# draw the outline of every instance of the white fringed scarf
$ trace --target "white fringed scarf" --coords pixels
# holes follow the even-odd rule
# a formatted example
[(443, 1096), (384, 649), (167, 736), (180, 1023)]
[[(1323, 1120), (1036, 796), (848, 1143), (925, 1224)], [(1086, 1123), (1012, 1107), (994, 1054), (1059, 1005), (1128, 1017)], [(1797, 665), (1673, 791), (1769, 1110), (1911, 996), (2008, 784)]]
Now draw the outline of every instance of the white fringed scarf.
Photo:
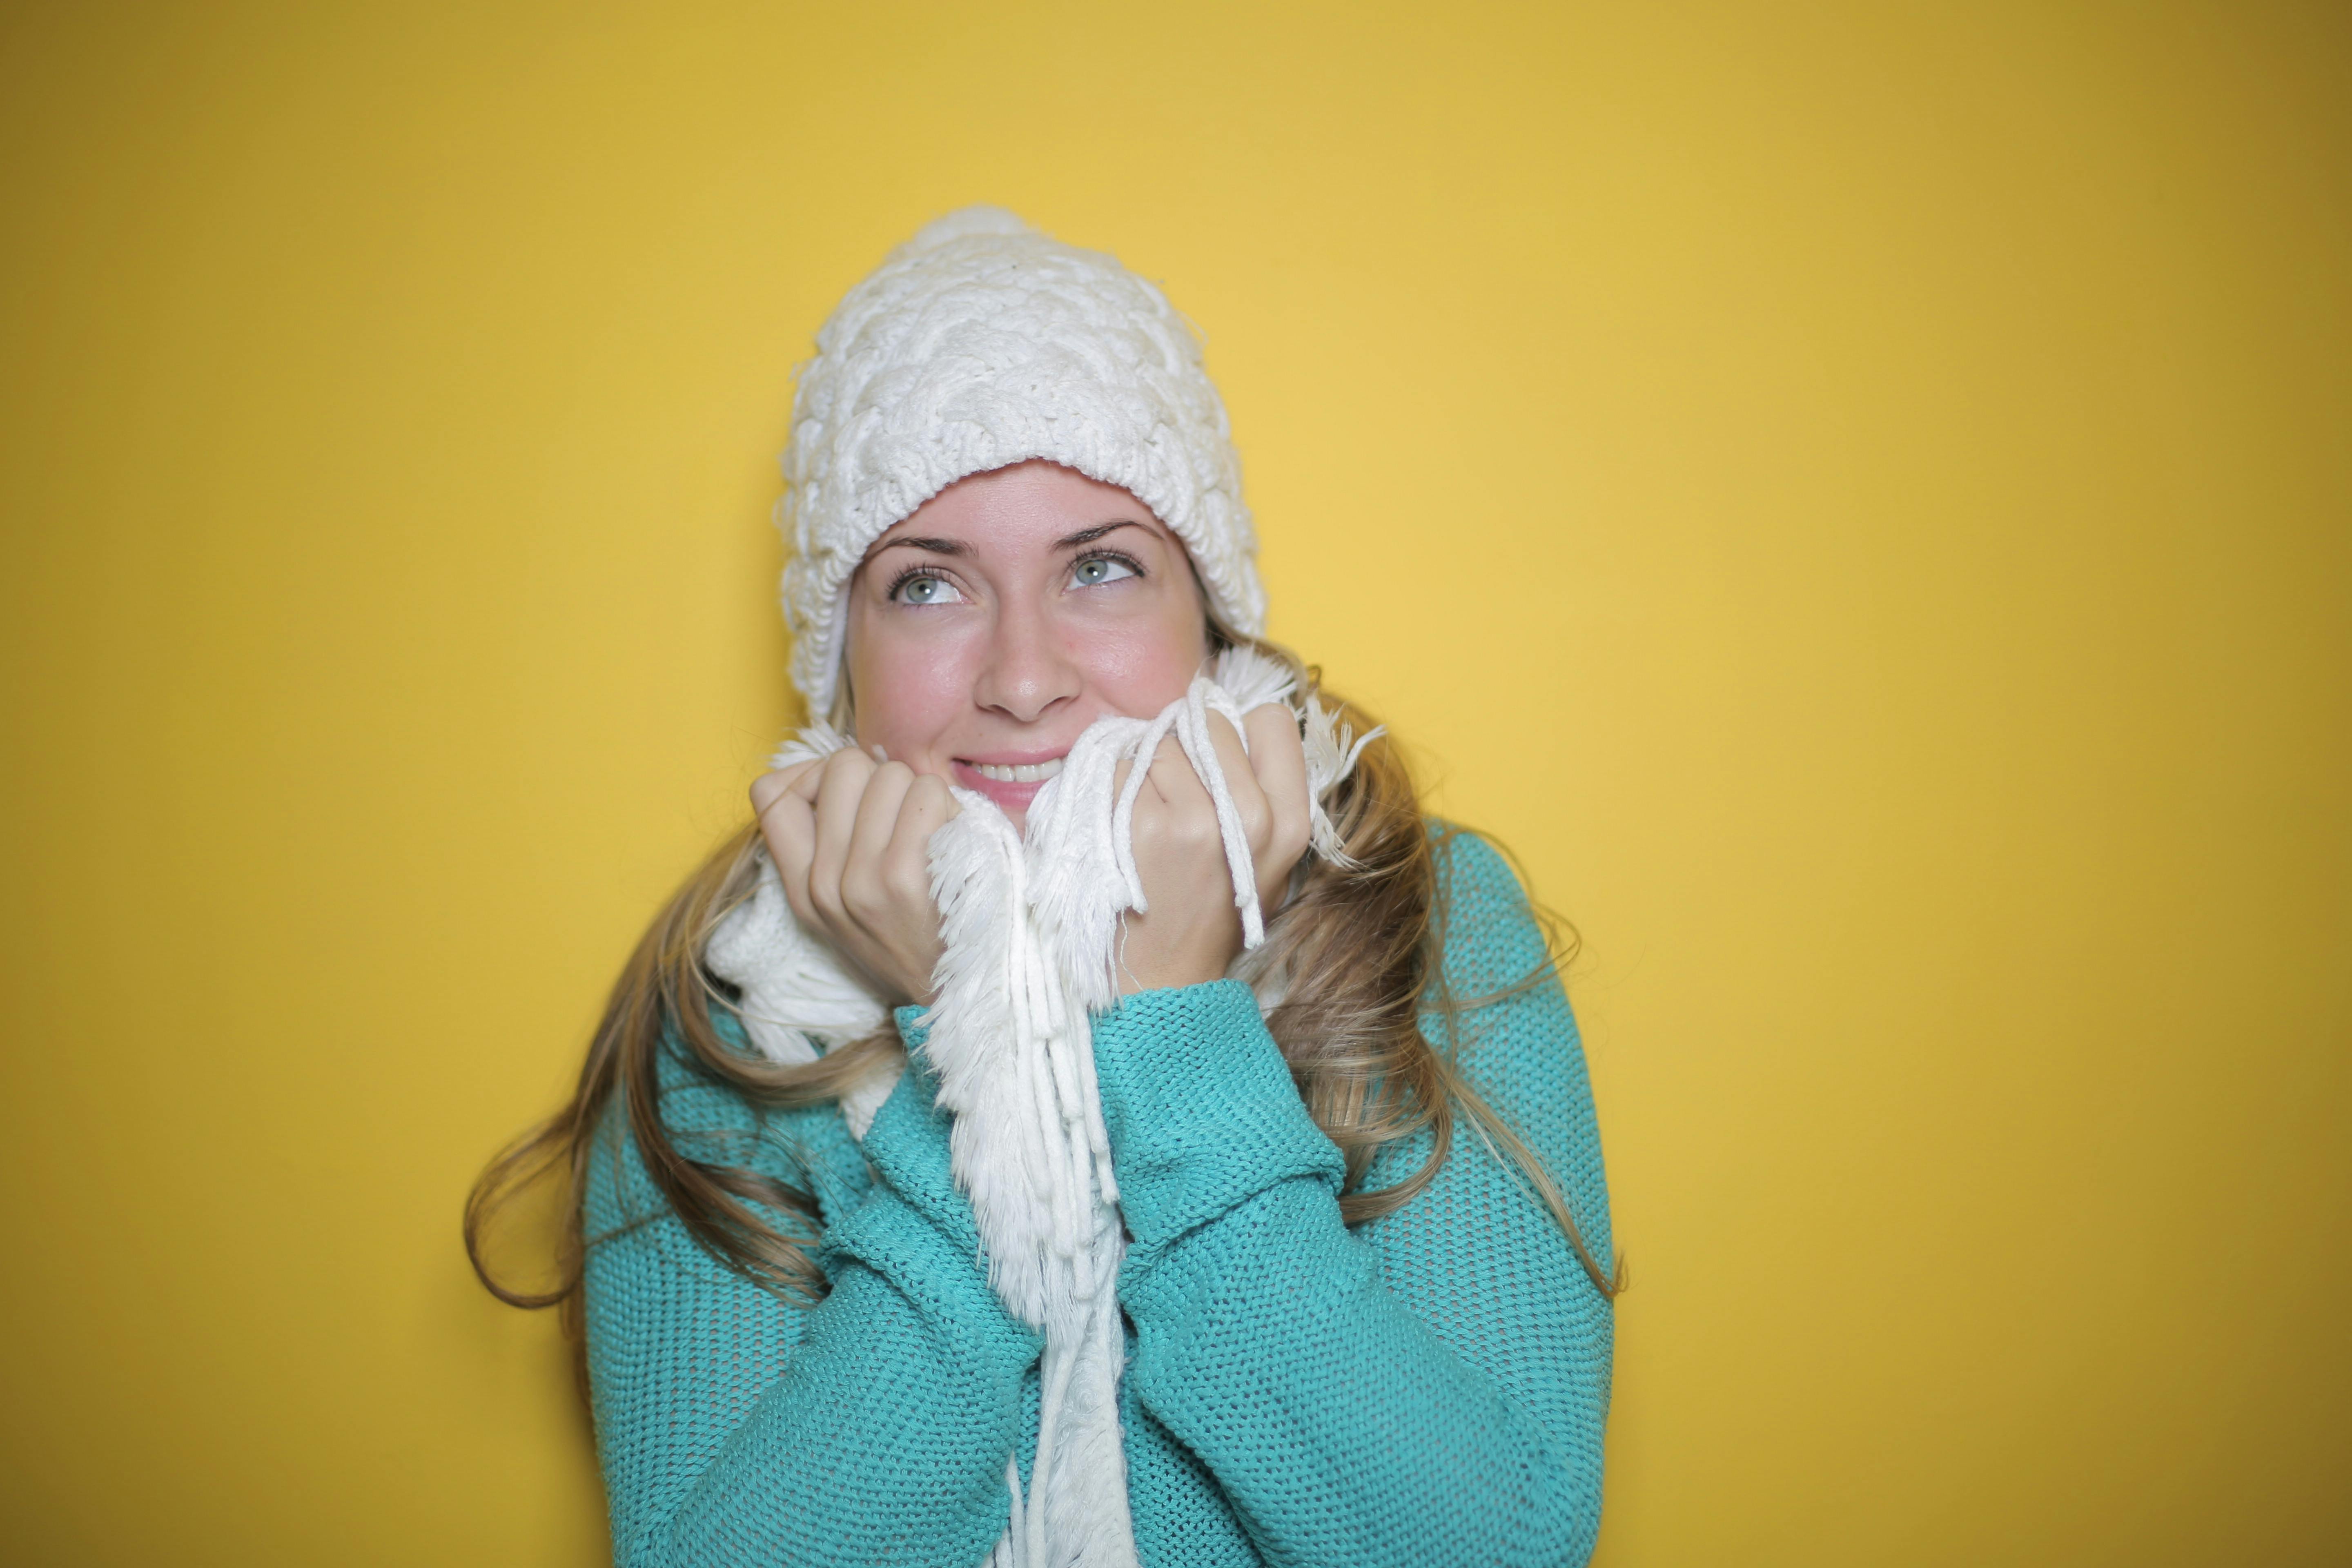
[[(951, 1114), (951, 1171), (971, 1199), (991, 1282), (1010, 1310), (1044, 1335), (1038, 1442), (1025, 1496), (1015, 1456), (1007, 1458), (1012, 1518), (989, 1568), (1130, 1568), (1136, 1563), (1117, 1400), (1126, 1346), (1116, 1286), (1126, 1242), (1095, 1075), (1089, 1017), (1118, 1000), (1116, 966), (1121, 916), (1148, 908), (1131, 850), (1132, 813), (1153, 752), (1172, 732), (1214, 802), (1247, 950), (1265, 936), (1250, 847), (1210, 738), (1209, 715), (1223, 714), (1246, 740), (1243, 716), (1258, 707), (1286, 703), (1299, 721), (1306, 754), (1314, 853), (1342, 858), (1324, 802), (1372, 735), (1355, 741), (1278, 663), (1248, 648), (1233, 648), (1155, 720), (1106, 717), (1085, 731), (1028, 810), (1025, 836), (985, 796), (957, 789), (960, 814), (931, 836), (929, 865), (944, 940), (924, 1051), (938, 1078), (938, 1103)], [(773, 867), (762, 859), (756, 895), (719, 925), (706, 949), (711, 971), (742, 989), (741, 1015), (751, 1039), (771, 1060), (793, 1064), (880, 1028), (887, 1013), (793, 916)], [(842, 1095), (845, 1120), (861, 1140), (899, 1076), (893, 1064)], [(824, 755), (849, 742), (821, 723), (799, 733), (774, 759), (779, 767)], [(1119, 790), (1117, 768), (1138, 760)]]

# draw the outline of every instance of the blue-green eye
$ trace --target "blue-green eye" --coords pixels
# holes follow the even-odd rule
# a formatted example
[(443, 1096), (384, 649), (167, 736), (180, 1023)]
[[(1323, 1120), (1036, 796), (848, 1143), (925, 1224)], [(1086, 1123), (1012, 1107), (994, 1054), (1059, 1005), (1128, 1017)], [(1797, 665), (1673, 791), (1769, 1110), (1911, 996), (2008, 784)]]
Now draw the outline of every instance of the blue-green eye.
[(925, 606), (954, 603), (960, 598), (951, 584), (942, 578), (918, 572), (907, 573), (891, 585), (888, 596), (894, 601), (913, 605)]
[(1139, 572), (1130, 563), (1114, 556), (1092, 556), (1080, 561), (1073, 566), (1072, 582), (1075, 586), (1091, 586), (1140, 575)]

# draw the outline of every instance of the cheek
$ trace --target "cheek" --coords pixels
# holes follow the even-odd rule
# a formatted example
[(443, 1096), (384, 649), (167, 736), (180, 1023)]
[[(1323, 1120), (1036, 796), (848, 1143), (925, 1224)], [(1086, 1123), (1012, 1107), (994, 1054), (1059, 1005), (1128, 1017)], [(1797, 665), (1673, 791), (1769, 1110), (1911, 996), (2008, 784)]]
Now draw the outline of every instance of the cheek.
[(1151, 717), (1184, 693), (1206, 655), (1207, 646), (1196, 606), (1179, 605), (1167, 615), (1120, 624), (1085, 627), (1078, 634), (1077, 661), (1088, 671), (1090, 682), (1109, 709), (1134, 717)]
[(852, 628), (848, 669), (855, 697), (856, 742), (863, 747), (882, 746), (891, 759), (906, 763), (921, 772), (945, 772), (949, 759), (949, 731), (970, 708), (976, 658), (954, 640), (894, 637), (867, 626)]

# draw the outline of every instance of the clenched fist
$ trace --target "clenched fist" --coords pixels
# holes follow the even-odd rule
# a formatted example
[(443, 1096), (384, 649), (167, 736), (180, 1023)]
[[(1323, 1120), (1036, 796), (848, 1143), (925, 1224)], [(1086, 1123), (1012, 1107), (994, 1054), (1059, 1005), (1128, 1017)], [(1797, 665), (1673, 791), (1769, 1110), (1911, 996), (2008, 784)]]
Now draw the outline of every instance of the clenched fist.
[(941, 951), (939, 914), (930, 895), (927, 846), (930, 834), (960, 811), (944, 781), (848, 748), (822, 760), (764, 774), (751, 786), (752, 805), (790, 905), (804, 927), (819, 934), (890, 1005), (929, 1004), (933, 994), (932, 973)]
[[(1133, 814), (1133, 847), (1149, 912), (1128, 915), (1118, 970), (1121, 994), (1221, 979), (1242, 948), (1243, 929), (1212, 796), (1172, 736), (1154, 753)], [(1228, 721), (1213, 713), (1208, 725), (1250, 847), (1261, 909), (1269, 921), (1281, 904), (1290, 873), (1307, 847), (1310, 821), (1305, 760), (1297, 720), (1288, 708), (1269, 704), (1244, 715), (1248, 752)]]

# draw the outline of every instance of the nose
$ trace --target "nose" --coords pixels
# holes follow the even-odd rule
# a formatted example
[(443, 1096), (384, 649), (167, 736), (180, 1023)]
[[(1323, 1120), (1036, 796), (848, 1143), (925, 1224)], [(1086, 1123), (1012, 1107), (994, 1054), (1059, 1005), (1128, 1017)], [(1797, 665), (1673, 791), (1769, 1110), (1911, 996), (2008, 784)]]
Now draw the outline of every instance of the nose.
[(986, 657), (978, 673), (973, 694), (977, 704), (1026, 725), (1077, 696), (1083, 688), (1083, 673), (1057, 645), (1045, 618), (1033, 609), (1007, 606), (996, 620)]

